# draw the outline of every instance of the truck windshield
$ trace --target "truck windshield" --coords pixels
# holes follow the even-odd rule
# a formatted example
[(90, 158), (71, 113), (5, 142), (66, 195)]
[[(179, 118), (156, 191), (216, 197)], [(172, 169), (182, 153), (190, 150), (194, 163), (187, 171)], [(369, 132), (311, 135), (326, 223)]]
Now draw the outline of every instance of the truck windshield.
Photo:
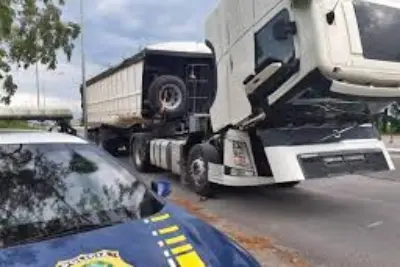
[(0, 146), (0, 245), (4, 247), (25, 243), (33, 239), (39, 241), (66, 234), (70, 234), (82, 231), (86, 231), (148, 216), (155, 213), (161, 209), (162, 205), (147, 188), (144, 184), (126, 170), (113, 158), (96, 147), (85, 144), (9, 144)]
[(354, 0), (353, 4), (355, 11), (363, 49), (364, 57), (368, 59), (385, 61), (400, 62), (400, 9), (386, 5), (371, 2), (364, 0)]

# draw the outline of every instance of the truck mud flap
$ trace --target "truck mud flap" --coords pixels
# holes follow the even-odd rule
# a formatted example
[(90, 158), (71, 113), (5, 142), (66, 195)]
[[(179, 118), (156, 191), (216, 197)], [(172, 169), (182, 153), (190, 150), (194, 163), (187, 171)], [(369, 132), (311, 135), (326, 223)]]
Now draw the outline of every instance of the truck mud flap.
[(302, 154), (298, 155), (298, 160), (303, 172), (305, 178), (309, 179), (350, 174), (359, 174), (373, 172), (386, 171), (390, 169), (384, 154), (381, 150), (366, 150), (364, 151), (338, 151), (327, 153), (322, 153)]

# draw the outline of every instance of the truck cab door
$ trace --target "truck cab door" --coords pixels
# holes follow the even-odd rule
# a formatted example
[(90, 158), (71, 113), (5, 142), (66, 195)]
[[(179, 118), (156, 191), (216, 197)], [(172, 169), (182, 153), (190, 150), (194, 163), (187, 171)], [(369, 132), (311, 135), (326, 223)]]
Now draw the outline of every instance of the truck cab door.
[(287, 0), (273, 1), (254, 0), (255, 5), (254, 20), (256, 22), (253, 27), (254, 55), (253, 53), (254, 66), (253, 73), (250, 73), (243, 82), (245, 85), (245, 89), (253, 106), (268, 106), (268, 96), (275, 92), (278, 88), (295, 74), (299, 69), (299, 47), (297, 35), (297, 26), (295, 22), (294, 13), (291, 6), (291, 1)]

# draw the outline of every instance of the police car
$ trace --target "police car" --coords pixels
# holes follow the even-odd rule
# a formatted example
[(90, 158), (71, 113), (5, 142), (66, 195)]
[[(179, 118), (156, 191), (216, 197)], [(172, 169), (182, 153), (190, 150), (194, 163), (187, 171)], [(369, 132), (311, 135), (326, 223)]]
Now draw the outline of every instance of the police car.
[(233, 266), (261, 266), (250, 254), (225, 235), (206, 223), (189, 214), (183, 209), (165, 200), (170, 192), (170, 184), (165, 181), (154, 181), (149, 187), (106, 152), (83, 139), (69, 134), (37, 131), (0, 131), (0, 132), (0, 262), (2, 266), (15, 267), (51, 266), (62, 267), (130, 267), (168, 266), (172, 267)]

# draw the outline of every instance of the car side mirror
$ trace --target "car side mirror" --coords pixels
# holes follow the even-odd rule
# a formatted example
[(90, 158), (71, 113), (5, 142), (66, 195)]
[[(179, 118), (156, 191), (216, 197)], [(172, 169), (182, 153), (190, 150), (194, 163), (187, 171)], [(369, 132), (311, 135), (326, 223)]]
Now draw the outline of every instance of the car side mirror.
[(151, 184), (151, 190), (157, 194), (158, 195), (165, 198), (169, 196), (171, 192), (171, 185), (169, 181), (163, 180), (160, 180), (156, 181), (152, 181)]

